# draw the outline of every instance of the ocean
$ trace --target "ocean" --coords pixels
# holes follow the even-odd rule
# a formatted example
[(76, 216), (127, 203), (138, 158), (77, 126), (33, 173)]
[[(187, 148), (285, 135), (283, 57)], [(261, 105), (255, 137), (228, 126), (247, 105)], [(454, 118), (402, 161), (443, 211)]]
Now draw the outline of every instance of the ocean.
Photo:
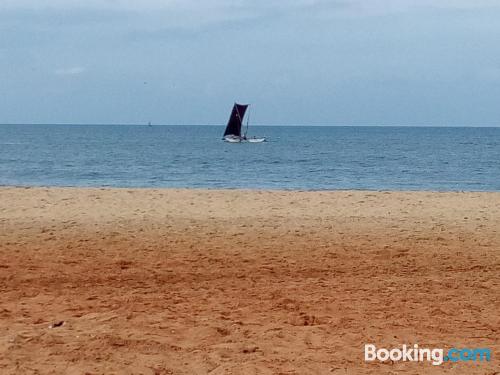
[(492, 191), (500, 191), (500, 128), (430, 127), (346, 127), (294, 126), (255, 126), (250, 128), (250, 135), (267, 136), (269, 141), (258, 144), (229, 144), (222, 141), (223, 126), (191, 126), (59, 125), (0, 125), (0, 185), (37, 186), (222, 188), (317, 190), (359, 189), (368, 190)]

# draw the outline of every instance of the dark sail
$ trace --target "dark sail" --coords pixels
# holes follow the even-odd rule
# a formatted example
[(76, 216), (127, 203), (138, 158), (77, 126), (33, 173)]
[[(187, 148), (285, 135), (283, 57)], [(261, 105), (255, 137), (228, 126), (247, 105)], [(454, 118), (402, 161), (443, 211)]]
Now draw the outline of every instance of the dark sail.
[(241, 130), (245, 113), (247, 109), (248, 105), (243, 105), (235, 103), (232, 110), (225, 132), (224, 131), (224, 136), (230, 135), (241, 136)]

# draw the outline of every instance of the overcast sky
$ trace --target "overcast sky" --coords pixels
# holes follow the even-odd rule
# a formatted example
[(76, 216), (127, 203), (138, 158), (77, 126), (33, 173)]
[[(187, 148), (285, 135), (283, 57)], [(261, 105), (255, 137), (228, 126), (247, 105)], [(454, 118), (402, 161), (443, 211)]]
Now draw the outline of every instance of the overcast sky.
[(253, 104), (251, 122), (256, 124), (369, 125), (500, 125), (500, 0), (332, 0), (255, 0), (249, 1), (209, 0), (200, 1), (110, 0), (0, 0), (0, 123), (99, 123), (224, 124), (234, 101)]

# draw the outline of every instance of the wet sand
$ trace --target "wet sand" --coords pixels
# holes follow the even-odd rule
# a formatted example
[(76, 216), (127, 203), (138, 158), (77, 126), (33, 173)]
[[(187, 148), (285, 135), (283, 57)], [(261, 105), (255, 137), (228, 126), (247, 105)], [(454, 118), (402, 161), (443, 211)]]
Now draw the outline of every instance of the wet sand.
[[(494, 374), (500, 369), (500, 193), (368, 192), (280, 192), (254, 191), (45, 188), (0, 188), (0, 374), (466, 374)], [(365, 342), (388, 348), (417, 343), (422, 347), (489, 347), (494, 355), (491, 362), (445, 364), (441, 366), (409, 362), (365, 363), (363, 350)]]

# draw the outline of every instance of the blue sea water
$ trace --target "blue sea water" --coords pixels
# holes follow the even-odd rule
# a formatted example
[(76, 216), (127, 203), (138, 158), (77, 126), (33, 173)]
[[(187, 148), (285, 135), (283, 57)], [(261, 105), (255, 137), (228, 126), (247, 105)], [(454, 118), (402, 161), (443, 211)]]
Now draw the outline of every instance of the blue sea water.
[(324, 127), (294, 126), (282, 127), (264, 126), (251, 128), (251, 134), (269, 137), (269, 142), (258, 144), (229, 144), (221, 141), (222, 126), (170, 126), (74, 125), (0, 125), (0, 185), (49, 186), (237, 188), (289, 189), (312, 190), (359, 189), (377, 190), (500, 191), (500, 128), (358, 127)]

